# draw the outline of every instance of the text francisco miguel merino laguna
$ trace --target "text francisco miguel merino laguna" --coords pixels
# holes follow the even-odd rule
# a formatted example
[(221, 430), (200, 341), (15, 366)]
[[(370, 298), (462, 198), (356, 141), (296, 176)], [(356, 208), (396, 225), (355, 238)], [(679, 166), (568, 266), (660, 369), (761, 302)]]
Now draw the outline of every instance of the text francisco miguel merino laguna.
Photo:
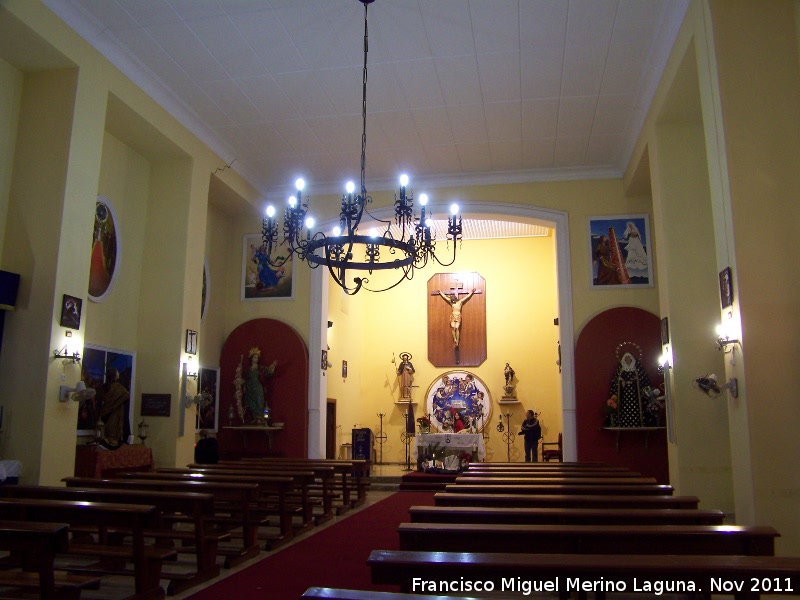
[(705, 581), (670, 579), (657, 580), (633, 578), (627, 579), (607, 579), (603, 577), (588, 579), (565, 577), (556, 577), (544, 580), (524, 580), (520, 577), (501, 578), (498, 586), (493, 580), (470, 580), (463, 577), (441, 580), (425, 579), (413, 576), (411, 592), (435, 592), (439, 593), (503, 591), (528, 595), (535, 592), (637, 592), (658, 595), (665, 593), (686, 593), (707, 591), (725, 593), (746, 591), (753, 592), (793, 592), (793, 578), (726, 578), (710, 577)]

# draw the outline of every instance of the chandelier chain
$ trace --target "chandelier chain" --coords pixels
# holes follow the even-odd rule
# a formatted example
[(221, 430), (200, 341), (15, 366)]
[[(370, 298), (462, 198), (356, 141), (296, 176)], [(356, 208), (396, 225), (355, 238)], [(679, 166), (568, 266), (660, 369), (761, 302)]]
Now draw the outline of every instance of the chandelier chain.
[[(375, 0), (357, 0), (364, 5), (363, 69), (362, 74), (362, 132), (361, 141), (360, 188), (357, 193), (352, 182), (346, 186), (347, 192), (342, 196), (338, 227), (328, 236), (322, 230), (312, 234), (313, 220), (309, 214), (309, 199), (303, 196), (305, 183), (301, 178), (296, 181), (297, 195), (290, 197), (283, 219), (282, 240), (278, 241), (279, 226), (275, 218), (275, 208), (269, 205), (262, 224), (262, 244), (254, 258), (258, 265), (259, 279), (264, 272), (264, 278), (255, 284), (257, 291), (270, 289), (277, 277), (270, 277), (268, 271), (282, 268), (293, 256), (313, 267), (325, 266), (336, 283), (347, 295), (353, 295), (362, 289), (375, 292), (392, 289), (404, 280), (412, 278), (416, 269), (423, 268), (430, 259), (443, 266), (452, 265), (456, 257), (456, 242), (461, 241), (462, 219), (455, 204), (451, 209), (452, 215), (448, 217), (447, 248), (453, 242), (451, 255), (442, 260), (435, 253), (436, 239), (431, 227), (432, 215), (429, 210), (426, 220), (427, 194), (420, 195), (421, 216), (418, 220), (414, 213), (414, 198), (405, 175), (400, 178), (399, 193), (395, 194), (395, 222), (401, 228), (398, 240), (390, 230), (391, 222), (371, 216), (366, 206), (373, 201), (366, 190), (366, 133), (369, 36), (368, 31), (368, 5)], [(390, 271), (398, 273), (397, 280), (381, 288), (370, 287), (366, 276), (353, 276), (353, 271), (372, 275), (374, 271)], [(387, 225), (383, 234), (362, 235), (357, 231), (365, 211), (374, 221)]]

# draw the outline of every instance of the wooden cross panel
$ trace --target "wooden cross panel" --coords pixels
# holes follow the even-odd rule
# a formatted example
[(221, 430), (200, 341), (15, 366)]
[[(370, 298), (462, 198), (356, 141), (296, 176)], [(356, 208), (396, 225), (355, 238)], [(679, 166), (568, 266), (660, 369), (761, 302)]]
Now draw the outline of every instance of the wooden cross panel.
[[(486, 311), (486, 288), (484, 278), (474, 272), (460, 273), (439, 273), (430, 278), (427, 285), (428, 299), (428, 359), (435, 367), (480, 366), (487, 358)], [(460, 298), (464, 298), (473, 288), (478, 291), (460, 307), (462, 315), (458, 353), (454, 346), (450, 322), (453, 307), (438, 294), (439, 289), (448, 295), (457, 290)]]

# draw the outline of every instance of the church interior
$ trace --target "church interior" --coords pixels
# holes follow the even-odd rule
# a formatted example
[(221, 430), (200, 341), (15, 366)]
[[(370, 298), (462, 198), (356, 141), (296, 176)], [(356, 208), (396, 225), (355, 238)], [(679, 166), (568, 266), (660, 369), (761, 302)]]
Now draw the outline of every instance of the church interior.
[[(434, 440), (470, 435), (469, 461), (524, 464), (526, 410), (535, 411), (543, 442), (566, 463), (601, 463), (635, 471), (725, 514), (730, 524), (776, 528), (775, 555), (800, 557), (800, 474), (791, 457), (799, 455), (800, 375), (791, 366), (800, 355), (800, 285), (791, 260), (773, 249), (796, 232), (800, 186), (800, 2), (784, 0), (757, 3), (699, 0), (604, 1), (582, 9), (573, 1), (471, 0), (442, 4), (355, 0), (239, 3), (115, 0), (106, 4), (52, 0), (4, 0), (0, 8), (0, 458), (21, 486), (61, 486), (65, 477), (91, 476), (127, 466), (120, 457), (131, 450), (148, 470), (192, 464), (201, 430), (211, 431), (222, 458), (369, 459), (373, 478), (417, 471)], [(358, 293), (335, 279), (336, 267), (312, 266), (301, 251), (312, 238), (311, 226), (290, 240), (280, 207), (275, 218), (264, 216), (267, 203), (282, 207), (296, 177), (306, 176), (308, 209), (327, 236), (344, 217), (343, 168), (357, 169), (361, 139), (361, 194), (370, 197), (361, 232), (399, 221), (396, 202), (408, 192), (417, 218), (422, 191), (431, 196), (430, 214), (438, 216), (434, 260), (398, 281), (398, 268), (349, 270), (367, 281)], [(95, 395), (108, 397), (117, 377), (124, 405), (118, 420), (92, 413)], [(580, 34), (605, 39), (603, 59), (589, 55)], [(253, 61), (234, 54), (233, 31), (248, 39)], [(367, 12), (370, 18), (369, 87), (362, 41)], [(422, 91), (427, 71), (436, 71), (439, 91)], [(393, 23), (428, 31), (405, 40)], [(385, 245), (381, 260), (393, 260), (394, 246)], [(412, 179), (398, 191), (401, 167)], [(267, 250), (267, 223), (278, 228)], [(460, 212), (446, 220), (451, 201)]]

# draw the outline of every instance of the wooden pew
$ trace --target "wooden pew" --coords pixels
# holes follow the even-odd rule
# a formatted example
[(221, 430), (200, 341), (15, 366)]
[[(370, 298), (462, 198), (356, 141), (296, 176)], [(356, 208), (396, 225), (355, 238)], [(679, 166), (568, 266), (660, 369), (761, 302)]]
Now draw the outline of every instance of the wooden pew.
[(295, 481), (291, 476), (262, 476), (255, 474), (244, 476), (194, 472), (180, 473), (150, 472), (152, 473), (120, 473), (119, 478), (126, 479), (179, 482), (198, 481), (225, 484), (248, 483), (256, 485), (259, 492), (256, 502), (250, 507), (249, 514), (256, 517), (265, 517), (269, 514), (278, 515), (279, 521), (279, 532), (275, 534), (263, 534), (258, 537), (266, 541), (266, 549), (273, 549), (291, 540), (294, 535), (292, 519), (296, 509), (288, 504), (287, 496), (294, 489)]
[(232, 527), (240, 527), (242, 534), (242, 545), (237, 548), (219, 548), (217, 552), (226, 556), (225, 567), (231, 567), (257, 555), (260, 550), (258, 543), (258, 522), (250, 513), (251, 507), (257, 502), (259, 491), (257, 485), (252, 483), (226, 483), (203, 481), (153, 480), (131, 479), (104, 479), (73, 477), (62, 478), (68, 487), (159, 491), (176, 492), (194, 492), (211, 494), (214, 499), (215, 513), (212, 518), (213, 522), (219, 524), (223, 521), (220, 511), (233, 511), (230, 518), (223, 520)]
[[(167, 595), (174, 595), (218, 576), (220, 571), (217, 561), (219, 543), (229, 538), (230, 534), (221, 534), (207, 521), (214, 515), (214, 499), (212, 495), (190, 492), (171, 492), (140, 490), (85, 488), (46, 486), (12, 485), (14, 486), (0, 486), (0, 498), (34, 498), (79, 501), (154, 505), (160, 515), (160, 525), (158, 529), (145, 531), (145, 537), (155, 537), (158, 544), (163, 540), (179, 540), (183, 544), (174, 546), (175, 551), (194, 554), (196, 558), (196, 571), (176, 573), (162, 570), (162, 578), (169, 580)], [(177, 514), (184, 516), (192, 525), (191, 529), (175, 530), (168, 517)]]
[[(249, 473), (255, 470), (263, 474), (282, 474), (292, 476), (296, 473), (304, 474), (311, 471), (319, 487), (319, 493), (309, 492), (311, 498), (321, 503), (323, 512), (313, 517), (316, 524), (320, 524), (329, 520), (334, 516), (333, 507), (334, 494), (333, 489), (334, 478), (337, 473), (333, 466), (325, 466), (317, 464), (311, 464), (300, 466), (285, 464), (270, 464), (244, 463), (240, 461), (221, 461), (215, 465), (195, 464), (189, 464), (187, 468), (193, 470), (203, 470), (210, 469)], [(313, 484), (309, 482), (309, 490)]]
[(656, 479), (651, 477), (582, 477), (564, 476), (532, 477), (525, 475), (517, 477), (509, 476), (459, 476), (455, 478), (454, 485), (488, 485), (497, 486), (520, 485), (579, 485), (583, 486), (598, 485), (650, 485), (657, 484)]
[(424, 600), (478, 600), (459, 596), (423, 595), (403, 593), (368, 591), (331, 588), (311, 587), (306, 590), (301, 597), (301, 599), (312, 600)]
[[(727, 589), (714, 590), (714, 594), (733, 594), (736, 598), (756, 600), (761, 592), (800, 595), (800, 557), (708, 555), (681, 555), (529, 554), (397, 551), (393, 550), (373, 550), (366, 564), (371, 568), (371, 582), (378, 585), (397, 585), (404, 591), (412, 591), (414, 579), (425, 581), (456, 580), (468, 572), (472, 581), (491, 581), (496, 591), (502, 590), (502, 580), (535, 582), (557, 586), (552, 591), (564, 595), (571, 592), (582, 592), (575, 586), (601, 581), (614, 583), (612, 590), (620, 591), (619, 582), (624, 583), (626, 592), (634, 591), (634, 577), (640, 587), (645, 582), (681, 582), (687, 589), (689, 583), (704, 594), (710, 594), (712, 579), (728, 582)], [(741, 592), (733, 589), (734, 582), (742, 585)], [(758, 590), (754, 592), (754, 583), (758, 583)], [(570, 578), (573, 588), (568, 588)], [(764, 589), (765, 582), (770, 589)]]
[[(162, 472), (185, 473), (192, 472), (238, 476), (245, 475), (274, 476), (288, 476), (293, 478), (297, 488), (286, 496), (291, 505), (299, 502), (302, 510), (303, 530), (310, 530), (315, 524), (319, 524), (333, 517), (332, 504), (332, 494), (330, 487), (334, 474), (333, 468), (321, 469), (292, 467), (284, 468), (272, 468), (256, 466), (237, 466), (214, 464), (213, 465), (193, 463), (184, 468), (157, 468), (155, 472)], [(323, 485), (323, 493), (318, 497), (312, 490), (318, 480)], [(323, 504), (323, 515), (314, 515), (314, 507)]]
[[(273, 457), (245, 457), (239, 460), (243, 463), (256, 462), (271, 465), (285, 464), (299, 466), (316, 464), (333, 467), (341, 477), (342, 505), (336, 510), (340, 513), (352, 507), (363, 504), (366, 498), (366, 490), (369, 484), (368, 475), (371, 464), (370, 461), (356, 459), (350, 460), (285, 458)], [(356, 491), (356, 500), (351, 500), (351, 491)]]
[(774, 539), (780, 534), (774, 529), (766, 526), (702, 525), (524, 525), (490, 524), (401, 523), (398, 528), (400, 550), (522, 553), (629, 554), (729, 554), (770, 556), (774, 554)]
[(517, 484), (513, 485), (475, 484), (446, 484), (445, 491), (449, 493), (476, 493), (485, 494), (496, 493), (501, 494), (512, 493), (516, 494), (563, 495), (571, 494), (580, 495), (590, 494), (595, 495), (670, 495), (674, 492), (670, 485), (646, 484), (610, 484), (595, 485), (573, 484)]
[(534, 494), (492, 493), (487, 494), (438, 492), (434, 496), (435, 506), (482, 506), (558, 508), (562, 507), (587, 508), (651, 508), (698, 509), (699, 499), (695, 496), (624, 495), (566, 494), (568, 495), (548, 494), (538, 495)]
[(628, 467), (616, 466), (607, 463), (591, 462), (560, 462), (556, 463), (544, 462), (526, 463), (528, 462), (471, 462), (468, 469), (501, 469), (505, 468), (518, 469), (549, 469), (554, 470), (577, 469), (628, 470)]
[(99, 586), (101, 578), (94, 576), (80, 575), (57, 572), (54, 567), (56, 555), (67, 551), (69, 544), (69, 528), (67, 523), (0, 521), (0, 550), (11, 552), (11, 558), (21, 564), (21, 569), (10, 569), (0, 570), (0, 587), (13, 587), (24, 591), (37, 592), (42, 600), (79, 600), (82, 589)]
[[(84, 528), (89, 526), (98, 528), (99, 537), (97, 543), (70, 542), (67, 550), (69, 554), (98, 558), (98, 562), (78, 568), (68, 567), (69, 571), (102, 574), (128, 574), (134, 577), (135, 599), (163, 598), (165, 594), (160, 582), (163, 561), (176, 557), (176, 552), (171, 549), (159, 548), (145, 543), (144, 534), (146, 529), (155, 529), (158, 525), (158, 514), (154, 506), (148, 505), (113, 503), (103, 503), (33, 498), (5, 498), (0, 501), (0, 519), (26, 521), (51, 522), (63, 522), (73, 526)], [(121, 527), (131, 532), (132, 543), (128, 545), (110, 543), (104, 530), (111, 527)], [(133, 562), (133, 571), (119, 567), (128, 562)]]
[(495, 523), (518, 524), (585, 524), (598, 525), (602, 524), (615, 525), (723, 525), (725, 514), (718, 510), (635, 509), (585, 508), (514, 508), (467, 506), (413, 506), (408, 509), (412, 523), (465, 523), (484, 524)]
[(535, 469), (506, 469), (488, 470), (476, 469), (474, 470), (470, 468), (461, 473), (459, 477), (478, 478), (484, 477), (509, 478), (530, 478), (537, 479), (558, 477), (581, 478), (597, 478), (601, 477), (622, 478), (634, 478), (643, 477), (640, 473), (632, 471), (608, 470), (593, 469), (587, 470), (572, 469), (567, 471), (560, 471)]

